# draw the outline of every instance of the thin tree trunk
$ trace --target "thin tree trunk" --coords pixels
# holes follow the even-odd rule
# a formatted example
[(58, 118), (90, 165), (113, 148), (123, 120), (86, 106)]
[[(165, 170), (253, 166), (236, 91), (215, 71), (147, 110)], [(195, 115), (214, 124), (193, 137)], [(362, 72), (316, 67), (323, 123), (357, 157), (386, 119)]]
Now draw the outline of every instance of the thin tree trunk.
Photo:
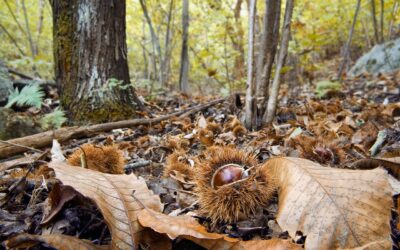
[(37, 54), (39, 54), (39, 45), (40, 37), (42, 33), (43, 28), (44, 10), (45, 3), (44, 0), (39, 0), (39, 18), (37, 26), (37, 33), (35, 45), (35, 49)]
[(256, 81), (257, 87), (257, 95), (262, 98), (260, 109), (260, 115), (264, 114), (266, 105), (268, 98), (269, 85), (271, 76), (272, 68), (274, 62), (277, 49), (277, 45), (279, 40), (280, 16), (281, 6), (281, 0), (268, 0), (267, 3), (264, 22), (262, 47), (262, 51), (260, 51), (260, 55), (263, 55), (263, 59), (259, 58), (259, 64), (260, 72), (257, 71), (257, 77)]
[(25, 5), (25, 1), (23, 0), (22, 0), (21, 4), (22, 4), (23, 13), (24, 17), (26, 33), (27, 35), (30, 47), (31, 53), (32, 58), (34, 59), (37, 54), (35, 50), (35, 47), (33, 41), (32, 36), (30, 31), (29, 22)]
[(380, 42), (383, 43), (384, 41), (384, 0), (380, 0)]
[(0, 22), (0, 27), (10, 39), (11, 41), (15, 46), (18, 50), (22, 56), (26, 56), (26, 55), (23, 50), (22, 50), (18, 44), (18, 43), (15, 39), (7, 30)]
[(169, 68), (171, 57), (170, 49), (171, 37), (171, 25), (172, 15), (172, 11), (174, 8), (174, 0), (171, 0), (170, 2), (168, 14), (167, 19), (166, 35), (165, 39), (164, 54), (164, 59), (162, 63), (164, 65), (162, 66), (163, 72), (163, 78), (165, 82), (168, 80), (169, 76)]
[(337, 78), (340, 80), (342, 79), (342, 75), (344, 70), (346, 67), (349, 55), (349, 51), (356, 23), (359, 11), (360, 10), (361, 0), (357, 0), (356, 8), (352, 24), (352, 26), (349, 33), (349, 37), (344, 49), (342, 62), (340, 65)]
[(365, 37), (367, 48), (371, 48), (372, 45), (371, 40), (369, 36), (369, 32), (368, 25), (365, 23), (367, 23), (363, 18), (361, 21), (364, 31)]
[(5, 3), (10, 13), (18, 27), (23, 34), (28, 38), (27, 34), (23, 27), (22, 26), (19, 22), (11, 8), (11, 7), (8, 2), (7, 0), (3, 0)]
[(255, 129), (256, 127), (256, 92), (255, 94), (256, 89), (254, 75), (254, 40), (255, 22), (255, 18), (256, 0), (250, 0), (249, 7), (249, 20), (248, 43), (248, 64), (247, 81), (246, 88), (245, 111), (245, 126), (249, 129)]
[(224, 62), (226, 78), (226, 82), (228, 83), (229, 91), (230, 95), (232, 91), (232, 83), (231, 78), (229, 72), (228, 59), (227, 42), (227, 32), (225, 32), (224, 37)]
[(189, 67), (188, 44), (188, 39), (189, 17), (189, 0), (183, 0), (182, 19), (182, 42), (181, 61), (180, 74), (179, 83), (180, 91), (188, 95), (189, 91), (188, 81)]
[(270, 97), (269, 97), (266, 111), (264, 114), (265, 119), (265, 123), (268, 124), (272, 123), (273, 119), (274, 119), (277, 107), (278, 99), (279, 92), (281, 71), (284, 65), (288, 50), (288, 46), (290, 37), (291, 26), (291, 22), (294, 6), (294, 0), (287, 0), (286, 3), (284, 21), (283, 25), (282, 36), (277, 64), (276, 65), (276, 69), (274, 79), (272, 84)]
[(159, 81), (160, 87), (163, 87), (164, 85), (163, 72), (162, 64), (163, 60), (161, 48), (159, 39), (153, 27), (152, 22), (149, 15), (146, 4), (145, 0), (139, 0), (141, 6), (143, 11), (143, 13), (147, 22), (148, 23), (151, 35), (151, 39), (153, 44), (154, 45), (159, 59), (160, 69), (158, 73), (159, 73)]
[(393, 26), (396, 14), (398, 10), (399, 4), (398, 0), (397, 2), (396, 0), (395, 3), (394, 3), (391, 15), (391, 18), (389, 23), (389, 27), (388, 40), (391, 40), (392, 38), (393, 30)]
[(240, 81), (245, 75), (245, 52), (243, 44), (244, 38), (244, 31), (241, 22), (241, 8), (243, 0), (237, 0), (234, 9), (234, 13), (235, 27), (227, 27), (227, 32), (229, 36), (233, 46), (233, 48), (237, 53), (234, 59), (234, 68), (233, 77), (236, 81)]
[(376, 15), (376, 11), (375, 0), (370, 0), (371, 8), (371, 13), (373, 21), (374, 34), (375, 40), (375, 44), (378, 44), (379, 42), (379, 36), (377, 20)]
[(147, 57), (148, 52), (145, 45), (146, 43), (146, 32), (145, 25), (146, 25), (144, 20), (142, 18), (142, 34), (143, 34), (141, 38), (142, 38), (142, 43), (140, 43), (140, 44), (142, 48), (142, 54), (144, 62), (144, 66), (143, 75), (146, 79), (150, 80), (150, 73), (149, 75), (150, 70), (149, 69), (150, 67), (148, 62)]

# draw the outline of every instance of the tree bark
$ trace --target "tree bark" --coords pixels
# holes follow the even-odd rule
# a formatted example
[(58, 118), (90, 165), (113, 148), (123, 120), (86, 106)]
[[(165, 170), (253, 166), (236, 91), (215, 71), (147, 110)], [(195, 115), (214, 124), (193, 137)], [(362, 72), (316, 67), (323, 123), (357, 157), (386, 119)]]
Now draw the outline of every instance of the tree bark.
[(266, 3), (267, 4), (265, 13), (263, 29), (262, 48), (260, 52), (260, 56), (258, 59), (258, 65), (256, 82), (257, 90), (257, 96), (263, 98), (260, 106), (260, 114), (264, 114), (266, 105), (268, 98), (269, 85), (271, 76), (272, 68), (274, 62), (277, 49), (277, 45), (279, 40), (280, 16), (281, 10), (281, 0), (267, 0)]
[(393, 31), (394, 33), (393, 26), (394, 22), (397, 11), (398, 11), (399, 3), (398, 1), (395, 1), (393, 5), (391, 16), (391, 18), (389, 22), (389, 29), (388, 36), (388, 40), (391, 40), (392, 38)]
[(350, 30), (349, 37), (344, 49), (343, 55), (343, 59), (341, 65), (340, 65), (337, 78), (341, 80), (342, 78), (343, 71), (345, 70), (347, 63), (349, 55), (349, 51), (356, 23), (359, 11), (360, 10), (361, 0), (357, 0), (357, 3), (355, 12), (353, 20), (351, 29)]
[(374, 34), (375, 40), (375, 44), (378, 44), (380, 42), (379, 40), (378, 23), (377, 25), (376, 11), (375, 0), (370, 0), (371, 8), (371, 14), (373, 21)]
[(268, 100), (266, 111), (264, 114), (265, 120), (264, 118), (266, 124), (271, 124), (275, 116), (278, 101), (278, 97), (279, 93), (281, 71), (284, 65), (288, 50), (288, 46), (290, 37), (291, 24), (291, 20), (294, 7), (294, 0), (287, 0), (286, 2), (284, 22), (283, 25), (282, 36), (277, 64), (274, 78), (271, 89), (271, 94)]
[(255, 129), (256, 127), (256, 92), (255, 94), (256, 88), (254, 78), (254, 40), (255, 22), (255, 18), (256, 0), (250, 0), (249, 7), (249, 20), (248, 43), (248, 63), (247, 82), (246, 87), (245, 110), (245, 126), (249, 129)]
[(174, 8), (174, 0), (171, 0), (170, 2), (168, 14), (167, 18), (167, 22), (166, 33), (164, 50), (163, 66), (161, 67), (163, 70), (162, 74), (163, 74), (164, 83), (167, 83), (169, 78), (170, 70), (171, 50), (171, 44), (170, 46), (171, 40), (171, 24), (173, 17), (172, 12)]
[(0, 27), (9, 38), (11, 41), (15, 46), (18, 50), (22, 56), (26, 56), (25, 52), (21, 49), (17, 41), (7, 30), (0, 22)]
[(21, 4), (22, 4), (23, 15), (24, 15), (25, 28), (28, 39), (29, 44), (31, 52), (31, 56), (33, 60), (35, 58), (37, 54), (36, 52), (34, 43), (32, 38), (29, 22), (29, 20), (27, 15), (27, 11), (25, 6), (25, 2), (26, 1), (22, 0)]
[(380, 42), (383, 43), (384, 41), (384, 0), (380, 0)]
[(36, 46), (35, 49), (36, 53), (39, 54), (39, 47), (40, 37), (42, 33), (43, 27), (44, 13), (45, 1), (43, 0), (39, 0), (39, 18), (37, 26), (37, 33), (35, 45)]
[[(67, 114), (74, 121), (80, 121), (101, 122), (128, 118), (134, 116), (134, 101), (141, 107), (141, 103), (130, 84), (127, 59), (127, 51), (125, 25), (126, 2), (121, 0), (100, 1), (80, 0), (52, 0), (53, 16), (53, 37), (56, 81), (61, 88), (61, 103)], [(121, 82), (114, 87), (110, 86), (110, 79), (116, 79)]]
[(189, 67), (188, 44), (188, 39), (189, 17), (189, 0), (183, 0), (182, 19), (182, 41), (181, 62), (180, 72), (179, 85), (180, 91), (188, 95), (189, 91), (188, 79)]
[(159, 81), (160, 87), (163, 87), (164, 86), (164, 82), (163, 73), (164, 72), (163, 67), (163, 60), (160, 42), (158, 37), (153, 27), (147, 8), (145, 0), (139, 0), (140, 3), (144, 14), (144, 16), (149, 26), (151, 37), (152, 43), (157, 53), (159, 61), (160, 69), (158, 73), (159, 75)]
[(243, 44), (244, 38), (244, 33), (243, 28), (241, 22), (241, 8), (243, 0), (237, 0), (234, 9), (234, 13), (235, 27), (229, 24), (226, 31), (232, 43), (233, 48), (237, 53), (234, 59), (234, 69), (235, 69), (232, 73), (234, 80), (238, 81), (242, 80), (245, 75), (245, 52)]

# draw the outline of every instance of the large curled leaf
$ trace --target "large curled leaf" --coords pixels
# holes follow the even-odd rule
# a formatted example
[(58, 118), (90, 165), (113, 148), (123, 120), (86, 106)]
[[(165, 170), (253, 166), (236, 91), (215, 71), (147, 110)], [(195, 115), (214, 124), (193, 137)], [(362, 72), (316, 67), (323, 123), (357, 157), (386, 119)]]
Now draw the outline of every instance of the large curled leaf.
[(391, 158), (369, 158), (361, 159), (353, 163), (352, 166), (353, 168), (362, 169), (371, 169), (379, 167), (383, 167), (389, 171), (395, 178), (400, 179), (400, 157), (395, 157)]
[(390, 230), (389, 226), (392, 190), (389, 184), (387, 172), (381, 168), (363, 171), (338, 169), (323, 167), (308, 160), (296, 158), (275, 158), (268, 161), (264, 166), (274, 170), (279, 188), (279, 208), (277, 220), (283, 230), (287, 230), (293, 238), (298, 230), (307, 236), (305, 244), (306, 249), (323, 249), (352, 248), (362, 246), (372, 242), (378, 242), (370, 245), (370, 249), (384, 249), (387, 240), (389, 241)]
[(143, 205), (148, 208), (158, 211), (162, 211), (162, 205), (158, 196), (148, 189), (144, 180), (132, 174), (128, 175), (118, 175), (106, 174), (79, 167), (71, 166), (64, 162), (51, 162), (48, 166), (54, 169), (57, 178), (62, 181), (64, 185), (70, 185), (85, 196), (91, 199), (97, 204), (103, 215), (110, 229), (112, 237), (112, 249), (134, 249), (139, 243), (143, 230), (137, 219), (137, 212), (143, 209)]
[(300, 246), (292, 243), (288, 240), (277, 239), (269, 240), (258, 240), (242, 241), (238, 239), (228, 237), (222, 234), (207, 232), (206, 228), (198, 223), (195, 219), (189, 216), (170, 216), (148, 209), (139, 212), (138, 217), (140, 224), (145, 227), (148, 227), (159, 233), (166, 234), (172, 239), (183, 238), (190, 240), (207, 249), (212, 250), (216, 250), (223, 249), (227, 250), (258, 249), (285, 249), (289, 250), (302, 249)]

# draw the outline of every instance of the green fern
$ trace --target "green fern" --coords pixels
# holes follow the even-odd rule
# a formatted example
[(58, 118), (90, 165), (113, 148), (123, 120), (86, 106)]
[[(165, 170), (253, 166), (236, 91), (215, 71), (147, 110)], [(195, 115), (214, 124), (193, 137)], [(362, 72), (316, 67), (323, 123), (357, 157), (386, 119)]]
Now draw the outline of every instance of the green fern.
[(38, 85), (34, 84), (32, 84), (25, 86), (20, 92), (17, 87), (11, 92), (8, 98), (8, 102), (6, 106), (6, 108), (10, 108), (11, 107), (15, 104), (19, 107), (28, 106), (33, 106), (39, 108), (41, 108), (42, 103), (44, 95), (46, 95), (44, 93)]
[(67, 119), (64, 112), (58, 108), (57, 108), (51, 113), (47, 114), (43, 117), (40, 120), (41, 127), (46, 130), (51, 128), (56, 129), (60, 128), (67, 120)]

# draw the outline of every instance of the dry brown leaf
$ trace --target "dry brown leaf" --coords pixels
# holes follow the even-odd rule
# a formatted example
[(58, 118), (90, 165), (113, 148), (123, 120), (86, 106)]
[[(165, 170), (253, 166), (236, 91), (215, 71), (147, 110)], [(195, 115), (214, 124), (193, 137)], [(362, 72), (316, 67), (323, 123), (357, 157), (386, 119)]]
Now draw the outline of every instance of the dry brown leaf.
[(394, 157), (390, 158), (367, 158), (358, 160), (351, 164), (353, 168), (362, 169), (373, 169), (378, 167), (382, 167), (388, 170), (390, 174), (392, 174), (395, 178), (400, 179), (400, 157)]
[(392, 245), (392, 244), (390, 241), (386, 240), (380, 240), (382, 241), (377, 241), (371, 242), (362, 246), (354, 248), (342, 249), (340, 250), (361, 250), (378, 249), (391, 249)]
[(65, 235), (38, 235), (24, 234), (20, 234), (14, 237), (13, 237), (6, 242), (7, 248), (18, 249), (31, 247), (41, 243), (43, 243), (60, 250), (77, 250), (75, 249), (84, 250), (101, 250), (110, 249), (110, 246), (96, 245), (91, 242), (87, 240), (83, 240), (76, 237)]
[(78, 192), (73, 188), (70, 186), (63, 185), (58, 183), (55, 183), (51, 191), (48, 196), (49, 198), (51, 208), (48, 214), (42, 218), (42, 220), (41, 224), (45, 224), (51, 221), (63, 208), (68, 202), (70, 202), (75, 199), (83, 202), (83, 201), (87, 199), (85, 198)]
[(137, 212), (143, 209), (143, 205), (157, 211), (162, 211), (162, 205), (158, 196), (148, 189), (144, 179), (138, 179), (134, 174), (126, 175), (118, 175), (106, 174), (84, 168), (71, 166), (64, 162), (51, 162), (48, 166), (54, 169), (57, 179), (61, 180), (64, 185), (70, 185), (85, 196), (93, 200), (97, 204), (103, 215), (110, 229), (112, 237), (112, 249), (131, 249), (138, 245), (143, 230), (137, 220)]
[(154, 211), (147, 209), (138, 212), (138, 217), (139, 221), (142, 226), (151, 228), (158, 233), (167, 234), (171, 239), (175, 239), (179, 237), (190, 240), (203, 247), (212, 250), (227, 249), (225, 250), (254, 249), (287, 249), (289, 250), (302, 249), (300, 246), (292, 243), (288, 240), (277, 239), (271, 240), (258, 240), (242, 241), (234, 238), (230, 238), (222, 234), (212, 233), (207, 232), (205, 227), (199, 224), (194, 218), (187, 216), (170, 216)]
[[(306, 249), (327, 249), (359, 247), (374, 241), (389, 241), (390, 229), (389, 225), (392, 190), (389, 184), (387, 172), (381, 168), (363, 171), (328, 168), (304, 159), (286, 157), (288, 158), (273, 158), (263, 166), (272, 168), (276, 174), (277, 182), (280, 188), (279, 195), (279, 208), (277, 220), (283, 230), (287, 230), (293, 238), (298, 230), (307, 236), (305, 244)], [(382, 249), (386, 244), (373, 245), (373, 249)]]

